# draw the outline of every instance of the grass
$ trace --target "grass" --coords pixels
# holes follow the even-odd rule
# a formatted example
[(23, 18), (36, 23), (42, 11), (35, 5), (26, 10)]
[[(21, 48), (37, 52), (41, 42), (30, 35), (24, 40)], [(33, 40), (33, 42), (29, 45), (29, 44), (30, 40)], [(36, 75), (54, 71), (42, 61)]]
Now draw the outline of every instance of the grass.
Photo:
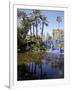
[[(49, 52), (41, 51), (32, 51), (34, 52), (30, 51), (28, 52), (22, 53), (18, 53), (17, 56), (17, 64), (20, 65), (21, 65), (33, 62), (37, 63), (41, 63), (41, 61), (44, 56), (48, 56), (49, 58), (50, 54)], [(54, 61), (53, 59), (55, 58), (52, 58), (52, 67), (57, 67), (58, 66)], [(60, 62), (63, 63), (64, 61), (64, 56), (61, 56), (60, 58)], [(56, 59), (56, 61), (58, 61), (58, 57), (54, 59)]]
[(37, 63), (35, 62), (40, 63), (41, 61), (41, 60), (43, 57), (44, 56), (47, 54), (43, 51), (44, 52), (31, 52), (19, 53), (17, 55), (17, 61), (18, 63), (16, 64), (20, 65), (28, 63), (34, 62)]

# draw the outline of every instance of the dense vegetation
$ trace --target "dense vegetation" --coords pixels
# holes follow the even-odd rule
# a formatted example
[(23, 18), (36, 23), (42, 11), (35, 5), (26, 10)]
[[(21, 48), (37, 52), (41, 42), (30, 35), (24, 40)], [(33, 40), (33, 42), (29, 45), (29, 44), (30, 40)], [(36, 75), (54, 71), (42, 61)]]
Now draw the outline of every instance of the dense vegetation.
[[(17, 19), (21, 19), (20, 25), (17, 26), (17, 34), (18, 44), (17, 42), (18, 46), (18, 51), (21, 52), (29, 51), (33, 50), (31, 51), (35, 50), (36, 51), (41, 50), (45, 50), (45, 45), (42, 41), (42, 38), (44, 29), (44, 25), (48, 26), (48, 22), (46, 17), (43, 15), (41, 15), (41, 11), (39, 10), (33, 10), (31, 14), (30, 12), (30, 15), (25, 13), (24, 11), (20, 11), (18, 8), (17, 15)], [(40, 25), (41, 33), (41, 38), (38, 34), (38, 28)], [(28, 32), (30, 32), (30, 35), (28, 35)], [(33, 33), (32, 31), (33, 29)]]

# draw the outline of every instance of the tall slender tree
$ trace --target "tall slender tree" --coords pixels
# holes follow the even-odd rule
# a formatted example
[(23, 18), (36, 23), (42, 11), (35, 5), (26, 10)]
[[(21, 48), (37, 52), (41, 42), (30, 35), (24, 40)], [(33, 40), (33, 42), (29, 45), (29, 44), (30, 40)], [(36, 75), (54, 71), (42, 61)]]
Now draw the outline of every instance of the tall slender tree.
[(28, 29), (30, 30), (30, 34), (32, 37), (32, 22), (31, 17), (29, 17), (27, 18), (28, 22)]
[(29, 25), (27, 18), (27, 14), (25, 12), (18, 9), (17, 10), (17, 20), (21, 21), (18, 23), (18, 27), (20, 23), (20, 29), (23, 33), (24, 31), (24, 35), (27, 34), (28, 30), (28, 23)]
[(38, 26), (40, 13), (40, 10), (33, 10), (33, 16), (35, 17), (35, 21), (36, 31), (36, 37), (38, 34)]
[(31, 15), (33, 16), (30, 17), (32, 22), (30, 23), (32, 23), (33, 31), (33, 35), (35, 35), (35, 27), (34, 29), (35, 25), (35, 16)]
[(42, 29), (41, 34), (43, 37), (44, 25), (48, 26), (48, 23), (50, 22), (48, 22), (46, 17), (44, 15), (40, 15), (40, 18), (42, 22)]
[(35, 35), (35, 33), (34, 29), (35, 23), (33, 21), (32, 25), (33, 23), (33, 35)]
[(56, 20), (58, 23), (58, 30), (60, 27), (60, 22), (62, 22), (62, 18), (59, 16), (57, 16)]

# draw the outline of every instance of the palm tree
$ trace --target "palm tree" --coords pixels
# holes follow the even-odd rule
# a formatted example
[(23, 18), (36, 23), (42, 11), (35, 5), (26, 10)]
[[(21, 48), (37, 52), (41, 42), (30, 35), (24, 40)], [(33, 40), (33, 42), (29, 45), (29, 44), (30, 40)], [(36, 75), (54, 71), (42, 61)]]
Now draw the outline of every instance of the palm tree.
[[(28, 22), (27, 23), (26, 18), (27, 14), (25, 12), (21, 11), (18, 9), (17, 10), (17, 20), (19, 20), (19, 22), (17, 24), (17, 35), (19, 38), (20, 39), (24, 40), (25, 36), (27, 35), (28, 31), (26, 27)], [(21, 37), (22, 37), (22, 38), (21, 39)]]
[(60, 27), (60, 23), (62, 20), (63, 19), (59, 16), (57, 16), (56, 20), (58, 23), (58, 30)]
[(33, 35), (35, 35), (34, 29), (35, 23), (33, 21), (32, 25), (33, 23)]
[(27, 16), (27, 14), (25, 12), (18, 9), (17, 10), (17, 16), (18, 20), (20, 18), (22, 18), (24, 21)]
[(31, 17), (27, 17), (28, 23), (28, 29), (30, 30), (30, 34), (32, 37), (32, 29), (31, 31), (32, 26), (32, 22)]
[(35, 17), (35, 21), (36, 31), (36, 37), (38, 34), (38, 26), (39, 20), (40, 10), (33, 10), (33, 16)]
[(30, 29), (30, 34), (32, 37), (32, 27), (34, 19), (33, 21), (32, 16), (26, 16), (25, 20), (24, 18), (23, 20), (23, 24), (22, 22), (23, 26), (25, 25), (26, 26), (26, 30), (29, 31)]
[(35, 35), (35, 29), (34, 31), (35, 23), (35, 17), (33, 15), (29, 18), (31, 18), (31, 23), (33, 27), (33, 35)]
[(17, 10), (17, 20), (21, 19), (20, 20), (19, 24), (18, 22), (18, 27), (20, 23), (20, 27), (24, 33), (25, 34), (27, 34), (28, 30), (28, 27), (29, 23), (27, 19), (27, 14), (25, 12), (18, 9)]
[(40, 15), (40, 18), (42, 22), (42, 29), (41, 34), (43, 37), (44, 25), (48, 26), (48, 23), (50, 22), (48, 22), (46, 17), (44, 15)]
[(18, 9), (17, 10), (17, 18), (20, 18), (22, 16), (22, 12)]

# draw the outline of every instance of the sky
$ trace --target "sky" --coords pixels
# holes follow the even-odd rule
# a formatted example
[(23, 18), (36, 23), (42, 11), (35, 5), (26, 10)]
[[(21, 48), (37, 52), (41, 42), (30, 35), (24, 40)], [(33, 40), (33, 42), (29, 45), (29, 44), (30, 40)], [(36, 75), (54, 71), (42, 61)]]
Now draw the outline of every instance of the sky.
[[(64, 30), (64, 11), (52, 10), (41, 10), (41, 15), (45, 15), (46, 16), (48, 21), (49, 21), (48, 26), (44, 26), (44, 35), (47, 36), (47, 33), (52, 36), (53, 29), (57, 29), (58, 27), (58, 22), (56, 21), (56, 17), (59, 16), (62, 18), (62, 22), (60, 24), (60, 29)], [(25, 12), (28, 14), (32, 12), (32, 10), (30, 9), (18, 9)], [(39, 31), (38, 33), (40, 36), (41, 30), (39, 27), (38, 30)]]

